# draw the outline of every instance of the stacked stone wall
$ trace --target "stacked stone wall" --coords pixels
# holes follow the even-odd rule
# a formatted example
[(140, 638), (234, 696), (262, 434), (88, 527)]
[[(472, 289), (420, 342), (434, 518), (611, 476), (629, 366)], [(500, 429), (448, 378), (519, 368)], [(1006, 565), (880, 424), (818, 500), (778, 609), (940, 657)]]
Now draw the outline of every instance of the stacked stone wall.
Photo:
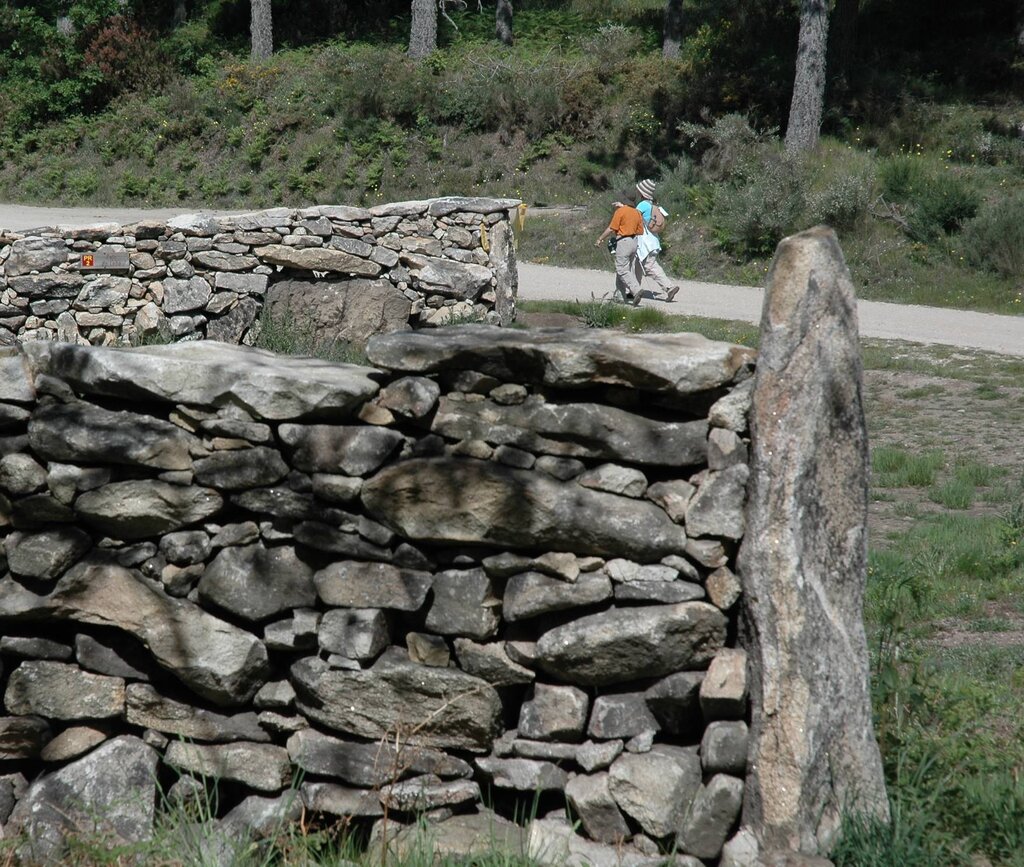
[(232, 216), (185, 215), (164, 223), (147, 221), (125, 226), (106, 224), (87, 227), (38, 229), (23, 233), (0, 230), (0, 344), (22, 340), (43, 339), (97, 345), (130, 345), (157, 340), (207, 339), (252, 344), (259, 334), (260, 315), (265, 302), (280, 306), (279, 314), (300, 320), (321, 335), (363, 343), (372, 333), (468, 320), (507, 324), (514, 318), (517, 287), (512, 222), (519, 200), (460, 197), (386, 204), (373, 207), (321, 206), (297, 210), (283, 208)]
[[(397, 847), (422, 813), (446, 852), (464, 853), (501, 841), (546, 863), (698, 865), (715, 862), (741, 820), (749, 719), (745, 655), (735, 642), (740, 584), (732, 568), (744, 525), (752, 351), (696, 336), (463, 326), (377, 336), (367, 344), (373, 368), (334, 364), (206, 341), (123, 349), (34, 341), (0, 351), (0, 834), (26, 835), (22, 855), (58, 859), (64, 836), (88, 814), (129, 840), (151, 834), (161, 784), (172, 803), (219, 784), (215, 830), (227, 839), (264, 833), (284, 817), (356, 822), (390, 829)], [(540, 813), (525, 823), (522, 808), (537, 795)]]

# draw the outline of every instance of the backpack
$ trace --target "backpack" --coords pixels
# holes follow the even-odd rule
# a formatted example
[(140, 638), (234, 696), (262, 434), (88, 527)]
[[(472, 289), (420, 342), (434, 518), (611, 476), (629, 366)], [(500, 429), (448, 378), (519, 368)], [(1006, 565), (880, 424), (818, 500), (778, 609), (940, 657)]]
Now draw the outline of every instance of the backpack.
[(652, 214), (647, 227), (650, 232), (657, 236), (661, 235), (665, 226), (667, 213), (664, 209), (657, 205), (652, 205)]

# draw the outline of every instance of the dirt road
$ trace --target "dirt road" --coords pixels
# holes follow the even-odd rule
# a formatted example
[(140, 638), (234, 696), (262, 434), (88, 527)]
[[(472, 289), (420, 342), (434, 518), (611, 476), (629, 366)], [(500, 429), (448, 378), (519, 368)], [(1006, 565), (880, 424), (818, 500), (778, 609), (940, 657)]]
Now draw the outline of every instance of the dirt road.
[[(1024, 318), (929, 307), (861, 301), (858, 306), (861, 334), (870, 337), (947, 345), (1024, 357)], [(759, 321), (763, 294), (760, 288), (680, 281), (682, 288), (673, 305), (660, 302), (648, 296), (643, 302), (666, 312), (753, 322)], [(522, 262), (519, 266), (520, 297), (529, 300), (587, 300), (609, 296), (613, 280), (612, 273), (598, 270), (557, 268)], [(17, 230), (49, 225), (83, 225), (102, 222), (126, 223), (145, 218), (163, 219), (182, 213), (182, 209), (45, 208), (0, 204), (0, 227)]]

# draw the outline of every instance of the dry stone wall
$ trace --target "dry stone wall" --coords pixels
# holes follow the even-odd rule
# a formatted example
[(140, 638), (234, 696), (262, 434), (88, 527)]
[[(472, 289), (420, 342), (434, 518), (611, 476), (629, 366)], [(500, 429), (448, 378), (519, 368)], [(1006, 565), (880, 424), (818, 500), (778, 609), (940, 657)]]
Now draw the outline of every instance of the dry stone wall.
[[(377, 336), (367, 346), (373, 368), (334, 364), (208, 341), (123, 349), (38, 341), (0, 350), (0, 833), (20, 839), (23, 857), (58, 860), (66, 834), (87, 814), (129, 841), (151, 834), (162, 785), (169, 802), (187, 801), (206, 785), (221, 786), (209, 834), (227, 840), (265, 832), (284, 816), (366, 823), (401, 848), (417, 814), (426, 814), (443, 851), (465, 853), (497, 841), (546, 863), (655, 865), (669, 857), (682, 867), (713, 863), (740, 822), (749, 721), (745, 653), (735, 645), (740, 585), (732, 567), (743, 532), (752, 351), (692, 335), (635, 336), (590, 330), (523, 330), (461, 326)], [(539, 792), (538, 813), (527, 825), (522, 815)]]
[(104, 224), (81, 228), (50, 228), (21, 233), (0, 230), (0, 345), (18, 340), (44, 339), (95, 345), (132, 345), (159, 340), (203, 339), (252, 344), (258, 335), (260, 314), (266, 303), (280, 316), (296, 320), (320, 339), (342, 339), (362, 343), (374, 333), (468, 320), (507, 324), (514, 318), (517, 287), (511, 217), (520, 203), (509, 199), (452, 197), (371, 207), (321, 206), (297, 210), (282, 208), (233, 216), (184, 215), (165, 223), (147, 221), (127, 226)]

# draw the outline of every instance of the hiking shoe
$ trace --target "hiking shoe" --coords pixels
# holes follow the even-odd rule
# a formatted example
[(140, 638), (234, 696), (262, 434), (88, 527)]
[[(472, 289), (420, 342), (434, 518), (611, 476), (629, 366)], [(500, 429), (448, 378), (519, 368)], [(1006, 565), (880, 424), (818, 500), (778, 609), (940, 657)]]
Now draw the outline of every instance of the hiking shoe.
[(680, 286), (675, 286), (666, 292), (665, 302), (672, 302), (679, 290)]
[(632, 296), (630, 301), (631, 305), (635, 307), (639, 305), (641, 301), (643, 293), (641, 291)]

